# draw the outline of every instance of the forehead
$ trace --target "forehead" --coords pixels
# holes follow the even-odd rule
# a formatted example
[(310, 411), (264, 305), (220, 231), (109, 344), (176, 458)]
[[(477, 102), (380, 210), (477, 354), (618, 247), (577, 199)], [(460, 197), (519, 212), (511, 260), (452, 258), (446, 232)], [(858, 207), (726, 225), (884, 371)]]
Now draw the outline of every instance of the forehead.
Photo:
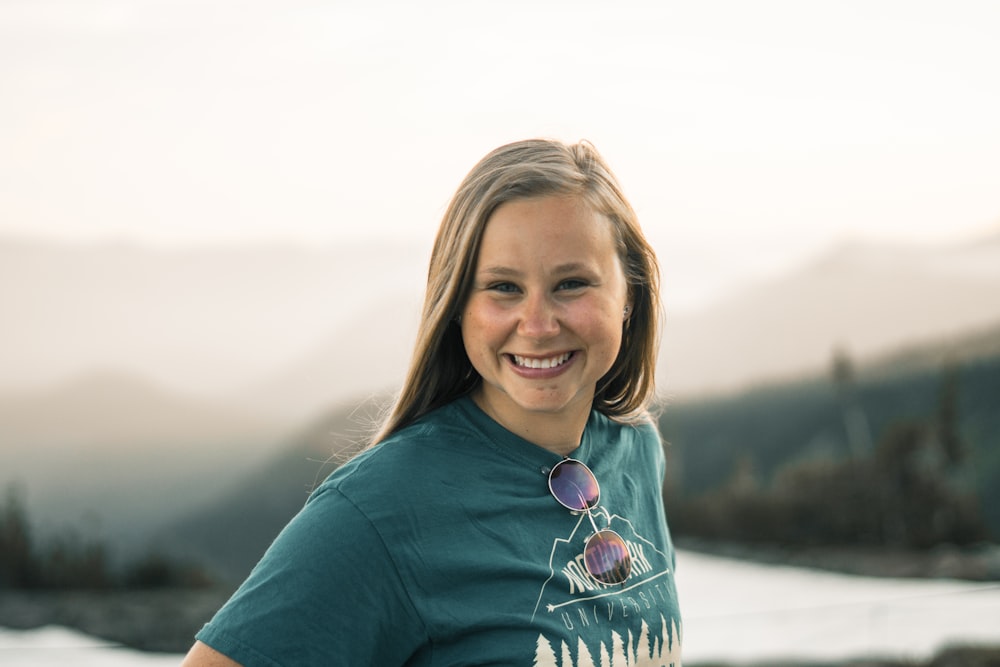
[(506, 202), (496, 209), (486, 223), (479, 251), (479, 260), (508, 258), (512, 261), (518, 258), (574, 258), (578, 260), (604, 261), (616, 258), (618, 254), (614, 225), (607, 217), (599, 213), (580, 196), (548, 196), (518, 199)]

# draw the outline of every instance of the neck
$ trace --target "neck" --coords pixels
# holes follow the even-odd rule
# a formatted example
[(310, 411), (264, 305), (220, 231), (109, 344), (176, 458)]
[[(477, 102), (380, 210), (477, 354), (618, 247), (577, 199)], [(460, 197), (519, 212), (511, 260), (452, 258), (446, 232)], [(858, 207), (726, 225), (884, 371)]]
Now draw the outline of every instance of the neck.
[(472, 393), (471, 397), (480, 409), (503, 427), (522, 438), (538, 446), (561, 456), (566, 456), (579, 447), (590, 413), (590, 405), (584, 409), (556, 414), (538, 412), (525, 419), (522, 415), (517, 419), (506, 418), (502, 411), (490, 403), (480, 389)]

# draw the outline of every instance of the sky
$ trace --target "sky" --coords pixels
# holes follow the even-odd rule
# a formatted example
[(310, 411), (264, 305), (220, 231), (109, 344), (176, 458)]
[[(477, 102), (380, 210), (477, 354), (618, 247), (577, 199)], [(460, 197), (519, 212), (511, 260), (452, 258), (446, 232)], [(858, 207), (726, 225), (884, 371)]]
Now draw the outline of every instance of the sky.
[(488, 151), (508, 141), (537, 136), (593, 141), (615, 170), (659, 255), (676, 300), (696, 303), (752, 278), (788, 270), (839, 243), (854, 242), (956, 243), (1000, 230), (1000, 4), (991, 0), (837, 0), (578, 1), (274, 2), (223, 0), (0, 0), (0, 234), (75, 241), (127, 240), (161, 246), (240, 242), (330, 244), (360, 239), (393, 239), (428, 248), (447, 201), (465, 173)]

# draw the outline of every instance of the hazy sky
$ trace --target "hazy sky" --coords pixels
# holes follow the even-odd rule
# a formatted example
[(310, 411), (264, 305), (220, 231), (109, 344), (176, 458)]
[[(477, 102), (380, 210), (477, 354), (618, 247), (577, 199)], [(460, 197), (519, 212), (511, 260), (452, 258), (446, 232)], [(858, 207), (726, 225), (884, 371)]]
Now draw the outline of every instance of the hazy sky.
[(992, 0), (718, 1), (392, 2), (264, 2), (217, 0), (0, 0), (0, 232), (73, 239), (126, 238), (164, 244), (240, 240), (336, 241), (347, 237), (408, 238), (427, 245), (457, 181), (483, 154), (503, 142), (531, 136), (592, 140), (616, 169), (671, 277), (692, 301), (751, 275), (789, 267), (833, 243), (849, 239), (931, 241), (963, 239), (1000, 225), (1000, 2)]

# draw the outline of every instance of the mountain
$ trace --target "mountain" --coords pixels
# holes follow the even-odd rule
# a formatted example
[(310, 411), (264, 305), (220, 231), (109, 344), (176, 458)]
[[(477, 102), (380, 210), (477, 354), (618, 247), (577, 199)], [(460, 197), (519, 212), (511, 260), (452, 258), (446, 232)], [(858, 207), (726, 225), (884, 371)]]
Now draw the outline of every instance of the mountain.
[(334, 332), (355, 323), (364, 326), (361, 316), (385, 295), (412, 294), (417, 300), (426, 270), (426, 251), (398, 241), (317, 247), (255, 245), (158, 249), (121, 243), (70, 244), (8, 238), (0, 240), (0, 312), (5, 314), (0, 336), (0, 390), (14, 391), (52, 385), (97, 368), (114, 367), (191, 395), (227, 398), (295, 363)]
[[(990, 237), (979, 242), (948, 247), (845, 245), (790, 274), (752, 285), (696, 312), (673, 313), (668, 302), (659, 370), (659, 391), (666, 396), (701, 395), (732, 390), (771, 378), (793, 376), (828, 364), (835, 349), (841, 348), (858, 358), (869, 358), (920, 341), (958, 335), (1000, 320), (1000, 242)], [(255, 385), (244, 397), (251, 404), (280, 407), (288, 414), (306, 415), (329, 403), (338, 383), (374, 391), (390, 388), (401, 379), (417, 325), (419, 296), (399, 294), (372, 300), (373, 308), (355, 323), (341, 328), (287, 369)]]
[(373, 297), (367, 308), (360, 311), (356, 319), (340, 327), (318, 346), (303, 354), (302, 358), (281, 371), (249, 386), (233, 398), (240, 404), (253, 407), (267, 414), (278, 414), (290, 421), (300, 422), (321, 413), (352, 395), (376, 392), (392, 393), (401, 385), (410, 357), (412, 342), (416, 337), (421, 300), (418, 294), (402, 293)]
[[(12, 391), (58, 382), (95, 368), (116, 367), (186, 394), (237, 404), (284, 421), (291, 428), (321, 410), (358, 394), (384, 391), (402, 377), (416, 327), (428, 252), (397, 241), (329, 247), (260, 246), (154, 249), (124, 244), (73, 245), (0, 238), (0, 310), (6, 317), (0, 336), (0, 388)], [(1000, 319), (1000, 234), (973, 242), (944, 246), (845, 244), (787, 274), (750, 284), (694, 312), (672, 309), (669, 286), (687, 279), (664, 265), (666, 312), (659, 387), (668, 396), (726, 391), (769, 377), (791, 375), (827, 362), (836, 346), (862, 358), (917, 340), (965, 331)]]
[[(979, 518), (992, 542), (1000, 537), (1000, 412), (996, 409), (1000, 388), (1000, 323), (990, 328), (921, 345), (868, 362), (851, 364), (854, 372), (835, 376), (826, 369), (786, 382), (774, 382), (726, 395), (674, 401), (663, 408), (658, 422), (667, 445), (670, 495), (688, 510), (686, 529), (704, 535), (723, 525), (730, 539), (738, 539), (732, 526), (751, 525), (757, 536), (810, 533), (809, 525), (822, 527), (817, 533), (833, 534), (860, 518), (886, 509), (887, 496), (869, 495), (868, 490), (894, 485), (897, 500), (911, 493), (930, 504), (917, 511), (914, 495), (902, 504), (910, 514), (911, 537), (917, 523), (926, 525), (925, 535), (950, 525), (952, 538), (976, 536)], [(764, 509), (749, 494), (777, 492), (771, 499), (816, 502), (812, 510)], [(759, 514), (748, 524), (745, 517), (727, 524), (738, 513), (717, 503), (722, 496)], [(868, 532), (862, 540), (893, 538), (891, 533)], [(838, 513), (850, 521), (830, 520)], [(715, 492), (715, 500), (701, 495)]]
[(763, 379), (793, 376), (828, 363), (837, 347), (856, 357), (871, 357), (917, 341), (956, 335), (1000, 321), (1000, 241), (993, 236), (976, 242), (943, 247), (919, 246), (888, 246), (849, 244), (837, 248), (790, 274), (746, 287), (699, 312), (673, 317), (668, 310), (660, 369), (660, 385), (668, 395), (700, 394), (737, 389)]
[(953, 364), (973, 364), (981, 360), (1000, 359), (1000, 322), (988, 326), (972, 329), (964, 333), (948, 335), (925, 341), (915, 341), (898, 347), (885, 354), (869, 359), (859, 374), (860, 378), (871, 380), (887, 379), (930, 370), (937, 371)]
[(16, 483), (26, 488), (31, 514), (49, 529), (64, 529), (81, 521), (99, 525), (99, 530), (118, 540), (136, 542), (145, 535), (149, 527), (183, 509), (198, 506), (220, 494), (232, 480), (239, 479), (282, 443), (283, 427), (251, 413), (176, 394), (137, 377), (119, 372), (92, 373), (52, 388), (28, 393), (0, 395), (0, 484)]
[(362, 446), (378, 421), (378, 413), (389, 402), (385, 396), (361, 398), (341, 407), (327, 411), (284, 442), (284, 447), (248, 473), (224, 495), (192, 511), (182, 512), (157, 533), (156, 540), (164, 552), (206, 565), (221, 578), (237, 582), (244, 578), (283, 526), (302, 506), (311, 490), (320, 484), (326, 476)]

